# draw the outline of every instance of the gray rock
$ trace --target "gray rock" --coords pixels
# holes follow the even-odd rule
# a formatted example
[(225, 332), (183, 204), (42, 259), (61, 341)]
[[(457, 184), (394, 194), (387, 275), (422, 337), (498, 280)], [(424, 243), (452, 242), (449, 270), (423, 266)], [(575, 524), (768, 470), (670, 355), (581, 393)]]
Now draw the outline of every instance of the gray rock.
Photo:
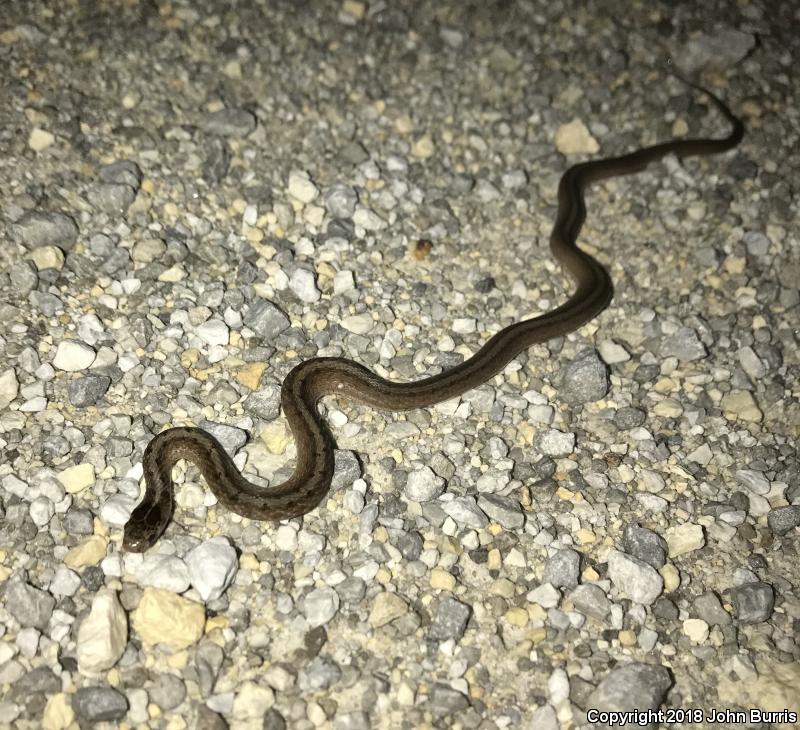
[(137, 192), (141, 184), (142, 172), (138, 165), (133, 160), (119, 160), (104, 166), (98, 171), (98, 179), (105, 183), (125, 184)]
[(557, 588), (562, 587), (571, 588), (578, 585), (580, 566), (580, 554), (570, 548), (566, 548), (557, 551), (555, 554), (548, 558), (545, 564), (542, 581), (544, 583), (548, 583)]
[(260, 337), (270, 341), (290, 326), (290, 321), (280, 309), (270, 302), (264, 299), (258, 299), (245, 307), (242, 313), (242, 317), (244, 324)]
[(49, 694), (60, 692), (62, 688), (62, 680), (48, 667), (43, 666), (30, 670), (24, 677), (18, 681), (24, 687), (26, 692), (42, 692)]
[[(197, 716), (193, 727), (197, 730), (227, 730), (229, 726), (222, 716), (212, 710), (206, 705), (201, 703), (197, 705)], [(285, 723), (282, 729), (275, 725), (273, 730), (285, 730)], [(267, 728), (265, 715), (265, 721), (264, 728)], [(267, 714), (272, 711), (271, 709)]]
[(239, 108), (226, 108), (208, 114), (204, 125), (207, 132), (223, 137), (245, 137), (255, 129), (257, 121), (255, 116), (247, 110)]
[(55, 599), (47, 592), (34, 587), (20, 580), (13, 580), (7, 584), (5, 591), (5, 608), (19, 623), (23, 627), (34, 627), (43, 631), (47, 626), (55, 606)]
[(734, 607), (736, 616), (739, 622), (745, 624), (759, 623), (769, 619), (773, 611), (775, 596), (772, 587), (768, 584), (761, 582), (754, 582), (741, 585), (731, 589), (727, 592)]
[(520, 503), (512, 498), (494, 494), (481, 494), (477, 500), (477, 505), (492, 521), (496, 522), (506, 529), (512, 530), (521, 529), (524, 524), (524, 517)]
[(75, 406), (81, 408), (96, 404), (103, 396), (107, 391), (111, 383), (111, 378), (104, 375), (98, 375), (92, 374), (75, 379), (69, 383), (68, 392), (70, 403)]
[(325, 203), (328, 213), (335, 219), (347, 219), (352, 218), (358, 198), (357, 193), (354, 188), (343, 183), (337, 182), (330, 186), (325, 195)]
[(281, 402), (280, 387), (276, 385), (270, 385), (262, 388), (249, 394), (243, 404), (246, 411), (266, 421), (271, 421), (278, 417), (280, 412)]
[[(669, 671), (661, 666), (634, 662), (617, 668), (604, 678), (587, 700), (587, 706), (605, 711), (618, 711), (655, 709), (661, 704), (672, 682)], [(649, 725), (639, 726), (629, 723), (618, 727), (632, 728), (641, 727), (656, 727), (655, 723)]]
[(49, 245), (54, 245), (66, 251), (70, 250), (76, 242), (78, 234), (78, 227), (72, 218), (62, 213), (34, 210), (23, 215), (14, 225), (14, 230), (17, 237), (27, 248), (34, 248)]
[(800, 525), (800, 505), (792, 505), (771, 509), (767, 516), (768, 525), (772, 532), (778, 535), (784, 535)]
[(630, 524), (624, 529), (623, 544), (626, 552), (650, 565), (657, 570), (665, 565), (668, 553), (668, 548), (666, 540), (651, 530), (643, 528), (636, 524)]
[(621, 430), (627, 430), (635, 428), (643, 424), (646, 419), (646, 414), (640, 409), (632, 407), (621, 407), (615, 413), (613, 419), (614, 424)]
[(263, 730), (286, 730), (287, 726), (286, 722), (282, 715), (274, 708), (270, 708), (264, 715), (262, 726)]
[(695, 598), (692, 604), (692, 613), (710, 625), (727, 625), (731, 623), (731, 617), (725, 610), (716, 594), (709, 591)]
[(683, 361), (690, 361), (702, 359), (708, 355), (705, 347), (694, 330), (688, 327), (681, 327), (675, 332), (662, 340), (660, 350), (660, 354), (664, 357), (674, 356)]
[(578, 586), (571, 591), (568, 597), (577, 611), (600, 621), (603, 621), (608, 615), (611, 609), (611, 604), (602, 588), (595, 584), (587, 583)]
[(461, 693), (444, 684), (436, 683), (430, 689), (427, 705), (428, 709), (436, 716), (445, 716), (464, 709), (469, 706), (469, 700)]
[(475, 529), (481, 529), (485, 527), (489, 524), (489, 520), (475, 502), (474, 498), (467, 496), (463, 496), (441, 504), (442, 510), (455, 521), (461, 525)]
[(403, 491), (407, 499), (416, 502), (426, 502), (436, 498), (444, 491), (446, 484), (444, 479), (439, 476), (428, 466), (423, 466), (409, 473)]
[(350, 450), (341, 449), (337, 449), (334, 454), (334, 474), (331, 485), (331, 488), (334, 492), (344, 488), (349, 488), (355, 480), (361, 477), (362, 469), (356, 453)]
[(100, 184), (95, 184), (88, 192), (87, 196), (90, 203), (99, 210), (109, 214), (124, 214), (136, 198), (136, 190), (129, 185), (121, 183), (104, 183)]
[(580, 404), (592, 402), (603, 398), (608, 391), (609, 384), (607, 367), (595, 349), (585, 349), (576, 355), (572, 362), (568, 364), (564, 371), (559, 390), (559, 396), (565, 401), (572, 404)]
[(81, 688), (72, 696), (72, 708), (80, 720), (91, 723), (118, 720), (124, 716), (128, 709), (128, 702), (125, 695), (112, 688), (96, 686)]
[(331, 660), (318, 656), (316, 656), (308, 665), (301, 670), (298, 676), (298, 687), (304, 691), (314, 691), (328, 689), (341, 680), (341, 670), (337, 664)]
[(435, 618), (430, 628), (428, 635), (434, 640), (443, 641), (450, 639), (459, 640), (463, 635), (471, 613), (471, 607), (453, 598), (447, 597), (440, 601)]
[(656, 570), (646, 563), (634, 557), (618, 551), (611, 551), (608, 560), (608, 574), (614, 586), (622, 593), (634, 601), (646, 605), (650, 605), (658, 598), (663, 589), (663, 579)]
[(211, 694), (224, 658), (223, 650), (219, 646), (208, 641), (204, 641), (198, 647), (195, 656), (195, 667), (197, 672), (201, 695), (203, 698), (207, 697)]
[(157, 678), (153, 686), (147, 688), (150, 699), (163, 710), (172, 710), (183, 702), (187, 691), (184, 682), (177, 676), (170, 674), (160, 674)]

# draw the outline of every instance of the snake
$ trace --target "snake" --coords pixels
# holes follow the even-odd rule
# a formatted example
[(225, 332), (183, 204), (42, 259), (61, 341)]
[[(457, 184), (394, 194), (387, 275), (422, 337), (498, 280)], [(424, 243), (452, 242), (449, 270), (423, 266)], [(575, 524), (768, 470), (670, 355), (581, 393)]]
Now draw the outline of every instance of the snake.
[(265, 488), (246, 480), (215, 436), (197, 427), (173, 427), (156, 434), (149, 442), (141, 459), (146, 492), (124, 527), (123, 550), (141, 553), (155, 544), (166, 528), (174, 512), (173, 466), (182, 458), (196, 465), (218, 501), (226, 508), (248, 519), (276, 521), (298, 517), (312, 511), (329, 493), (334, 473), (335, 441), (317, 408), (321, 398), (333, 394), (384, 411), (401, 411), (426, 407), (462, 395), (500, 373), (511, 360), (533, 345), (572, 332), (599, 314), (612, 301), (613, 285), (607, 270), (576, 243), (586, 216), (584, 192), (590, 184), (609, 178), (634, 174), (669, 154), (682, 158), (722, 153), (738, 145), (744, 134), (744, 125), (718, 96), (703, 87), (678, 77), (693, 89), (706, 94), (730, 125), (729, 134), (722, 138), (676, 138), (624, 154), (577, 163), (569, 167), (560, 178), (557, 193), (557, 209), (549, 241), (552, 254), (575, 284), (566, 302), (541, 315), (513, 323), (493, 335), (474, 354), (457, 365), (432, 376), (409, 382), (390, 381), (351, 359), (319, 356), (300, 363), (289, 372), (281, 386), (281, 406), (296, 443), (296, 464), (290, 478), (278, 485)]

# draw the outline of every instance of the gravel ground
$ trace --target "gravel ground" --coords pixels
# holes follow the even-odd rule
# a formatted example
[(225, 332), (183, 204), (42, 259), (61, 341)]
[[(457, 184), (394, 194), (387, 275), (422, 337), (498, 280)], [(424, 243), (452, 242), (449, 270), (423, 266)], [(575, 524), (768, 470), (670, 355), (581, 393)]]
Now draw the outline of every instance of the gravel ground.
[[(794, 3), (609, 3), (595, 16), (579, 1), (484, 3), (130, 2), (9, 3), (0, 27), (0, 196), (3, 219), (0, 280), (0, 725), (13, 728), (137, 727), (160, 728), (566, 728), (586, 725), (594, 710), (671, 709), (663, 724), (680, 724), (680, 709), (800, 711), (798, 384), (798, 46)], [(279, 385), (292, 366), (315, 355), (345, 355), (399, 381), (430, 375), (461, 361), (501, 327), (556, 306), (570, 289), (546, 247), (559, 175), (572, 163), (683, 135), (726, 134), (719, 112), (664, 72), (668, 55), (718, 89), (748, 126), (744, 144), (724, 156), (660, 162), (641, 174), (602, 183), (591, 191), (582, 243), (609, 267), (617, 290), (611, 307), (582, 330), (532, 348), (487, 385), (431, 409), (391, 415), (328, 398), (324, 406), (339, 448), (334, 489), (318, 510), (280, 525), (252, 522), (218, 508), (194, 465), (181, 471), (176, 518), (156, 547), (141, 556), (120, 551), (122, 528), (139, 496), (142, 453), (151, 436), (170, 425), (198, 425), (217, 435), (249, 476), (278, 482), (291, 470), (295, 448), (280, 412)], [(729, 714), (715, 727), (740, 727)]]

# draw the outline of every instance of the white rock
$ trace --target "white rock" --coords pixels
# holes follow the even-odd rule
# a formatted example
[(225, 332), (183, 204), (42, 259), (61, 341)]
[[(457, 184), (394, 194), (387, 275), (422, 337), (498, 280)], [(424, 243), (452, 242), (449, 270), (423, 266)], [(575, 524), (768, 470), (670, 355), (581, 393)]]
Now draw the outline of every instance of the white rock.
[(233, 580), (238, 568), (238, 559), (235, 550), (224, 537), (216, 537), (202, 543), (187, 553), (185, 559), (192, 585), (204, 601), (215, 600), (221, 596)]
[(296, 550), (298, 543), (297, 531), (292, 525), (280, 525), (276, 531), (274, 539), (275, 544), (278, 549), (293, 552)]
[(67, 372), (75, 372), (87, 369), (95, 360), (96, 354), (93, 348), (86, 344), (76, 340), (63, 340), (59, 344), (52, 362), (54, 367)]
[(311, 180), (307, 172), (300, 170), (295, 170), (290, 172), (288, 184), (288, 192), (290, 196), (303, 203), (310, 203), (318, 197), (319, 191), (315, 184)]
[(608, 574), (615, 587), (621, 592), (637, 603), (648, 605), (652, 604), (659, 596), (663, 589), (663, 579), (656, 570), (646, 563), (638, 559), (618, 551), (612, 551), (608, 558)]
[(438, 496), (444, 491), (445, 485), (444, 479), (435, 474), (427, 465), (417, 469), (409, 474), (404, 489), (405, 496), (409, 499), (415, 502), (426, 502), (431, 500)]
[(289, 287), (298, 297), (302, 301), (308, 303), (313, 303), (319, 300), (321, 295), (316, 285), (314, 274), (309, 270), (297, 268), (292, 274), (289, 281)]
[(322, 626), (332, 619), (338, 610), (339, 606), (339, 597), (334, 589), (326, 587), (311, 590), (306, 596), (303, 603), (304, 615), (309, 624), (313, 627)]
[(561, 596), (558, 590), (550, 583), (544, 583), (528, 592), (527, 597), (528, 601), (539, 605), (543, 608), (555, 608), (561, 600)]
[(625, 362), (630, 360), (630, 355), (621, 345), (611, 340), (605, 340), (600, 342), (598, 349), (600, 356), (605, 363), (610, 365)]
[(228, 344), (229, 340), (229, 330), (226, 324), (221, 320), (215, 319), (211, 319), (197, 326), (196, 331), (197, 335), (208, 345), (217, 345), (224, 346)]
[(561, 668), (556, 668), (551, 674), (548, 680), (548, 691), (551, 703), (555, 706), (557, 706), (569, 698), (569, 680), (566, 671)]
[(137, 500), (126, 495), (119, 494), (111, 496), (107, 499), (100, 509), (99, 515), (102, 521), (107, 524), (116, 527), (123, 527), (127, 522), (133, 510)]
[(145, 586), (150, 586), (179, 594), (184, 592), (190, 587), (191, 583), (189, 568), (182, 559), (174, 555), (165, 555), (157, 554), (146, 556), (140, 565), (135, 569), (134, 573), (140, 585)]
[(368, 231), (375, 231), (383, 229), (387, 226), (387, 222), (373, 211), (364, 207), (359, 206), (353, 216), (353, 221), (356, 225)]
[(358, 334), (366, 334), (370, 332), (374, 326), (374, 322), (370, 313), (366, 312), (342, 317), (341, 323), (342, 327), (349, 331)]
[(47, 525), (55, 513), (55, 509), (51, 500), (43, 495), (34, 499), (29, 506), (29, 513), (33, 522), (40, 527)]
[(0, 410), (5, 409), (16, 397), (19, 391), (19, 383), (13, 368), (9, 368), (0, 373)]
[(102, 672), (114, 666), (124, 652), (127, 644), (128, 626), (127, 617), (114, 592), (107, 589), (101, 589), (94, 598), (90, 612), (79, 628), (77, 640), (77, 651), (78, 669), (83, 674), (93, 674)]
[(59, 596), (71, 596), (75, 594), (81, 585), (81, 580), (79, 575), (62, 564), (57, 569), (49, 586), (49, 592), (54, 595)]
[(266, 713), (274, 703), (274, 692), (268, 687), (262, 687), (254, 682), (248, 681), (241, 686), (233, 702), (233, 715), (238, 721), (260, 722)]

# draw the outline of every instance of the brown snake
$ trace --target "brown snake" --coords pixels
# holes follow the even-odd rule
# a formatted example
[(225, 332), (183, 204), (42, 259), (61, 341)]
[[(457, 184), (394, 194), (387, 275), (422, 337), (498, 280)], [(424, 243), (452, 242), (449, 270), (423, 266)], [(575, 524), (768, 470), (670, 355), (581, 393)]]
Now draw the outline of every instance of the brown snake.
[(551, 252), (576, 283), (574, 293), (566, 302), (543, 315), (509, 325), (489, 339), (473, 356), (447, 371), (418, 381), (403, 383), (388, 381), (359, 364), (343, 358), (315, 358), (299, 364), (287, 375), (281, 390), (281, 404), (296, 441), (297, 461), (293, 475), (281, 485), (264, 489), (246, 480), (214, 436), (198, 428), (178, 427), (161, 432), (150, 441), (142, 458), (146, 486), (145, 495), (125, 526), (123, 548), (141, 553), (155, 543), (166, 527), (175, 508), (171, 472), (176, 461), (184, 458), (196, 464), (221, 504), (240, 515), (257, 520), (279, 520), (303, 515), (316, 507), (329, 491), (334, 471), (334, 441), (316, 407), (324, 395), (339, 394), (379, 409), (396, 411), (425, 407), (460, 395), (499, 374), (509, 361), (531, 346), (574, 330), (598, 315), (612, 299), (612, 284), (607, 272), (599, 262), (575, 245), (586, 215), (583, 191), (594, 181), (635, 173), (668, 154), (684, 157), (720, 153), (735, 147), (743, 137), (744, 126), (718, 97), (703, 88), (687, 82), (691, 87), (704, 91), (733, 126), (728, 136), (720, 139), (705, 138), (667, 141), (623, 155), (575, 164), (566, 170), (559, 182), (557, 214), (550, 238)]

